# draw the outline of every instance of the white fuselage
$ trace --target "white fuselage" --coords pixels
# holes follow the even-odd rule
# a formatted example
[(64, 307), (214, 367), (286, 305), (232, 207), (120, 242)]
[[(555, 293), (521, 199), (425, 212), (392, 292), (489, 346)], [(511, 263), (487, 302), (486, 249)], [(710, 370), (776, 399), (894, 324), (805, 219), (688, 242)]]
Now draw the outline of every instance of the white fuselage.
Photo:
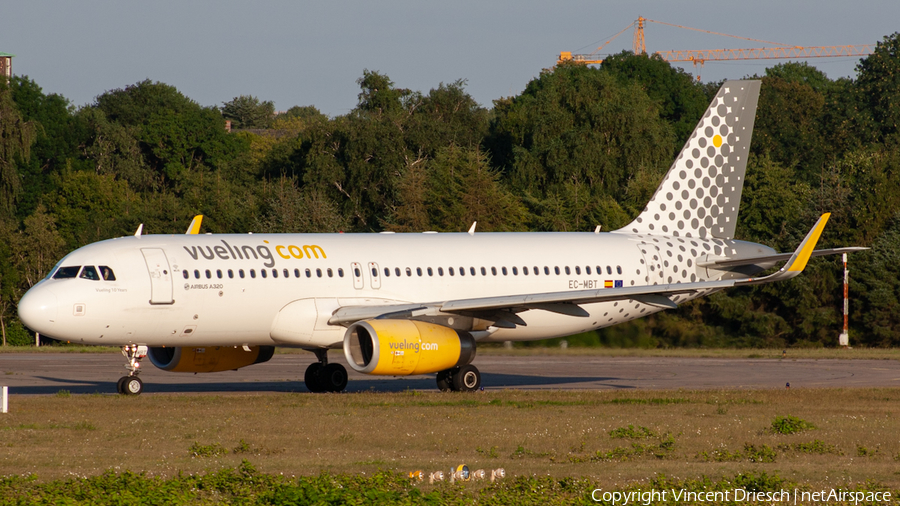
[[(66, 341), (98, 345), (203, 346), (279, 345), (309, 348), (340, 347), (346, 328), (327, 323), (338, 307), (430, 302), (521, 294), (715, 280), (728, 273), (698, 267), (696, 263), (733, 254), (736, 248), (766, 254), (773, 251), (764, 246), (737, 241), (624, 234), (616, 233), (334, 234), (158, 235), (119, 238), (87, 245), (67, 255), (57, 267), (106, 266), (114, 271), (115, 281), (79, 278), (53, 279), (52, 274), (30, 290), (20, 302), (20, 315), (28, 327), (44, 335)], [(590, 316), (569, 316), (534, 308), (518, 314), (528, 325), (497, 329), (476, 318), (457, 318), (465, 330), (486, 330), (481, 341), (532, 340), (563, 336), (617, 324), (659, 311), (659, 307), (630, 300), (582, 305)], [(292, 317), (283, 316), (279, 324), (299, 331), (298, 335), (273, 330), (283, 308), (292, 306)], [(679, 303), (706, 293), (700, 292), (672, 300)], [(452, 315), (441, 323), (454, 326)]]

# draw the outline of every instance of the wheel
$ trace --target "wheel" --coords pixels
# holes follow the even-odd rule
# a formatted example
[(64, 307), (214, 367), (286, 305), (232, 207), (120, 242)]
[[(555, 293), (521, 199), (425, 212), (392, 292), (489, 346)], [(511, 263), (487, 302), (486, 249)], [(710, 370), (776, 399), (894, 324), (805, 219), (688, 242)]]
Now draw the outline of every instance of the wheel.
[(124, 389), (124, 383), (128, 378), (127, 376), (123, 376), (118, 380), (117, 385), (117, 393), (120, 394), (125, 395), (126, 393)]
[(304, 376), (304, 381), (309, 391), (315, 393), (324, 392), (323, 383), (321, 379), (321, 374), (323, 366), (320, 362), (315, 362), (308, 367)]
[(141, 380), (136, 376), (132, 376), (130, 377), (126, 377), (122, 384), (123, 391), (127, 395), (140, 395), (143, 390), (143, 384)]
[(443, 392), (451, 391), (453, 388), (452, 376), (451, 374), (453, 370), (451, 369), (438, 372), (436, 380), (438, 389)]
[(346, 370), (341, 364), (331, 363), (322, 368), (319, 374), (319, 379), (325, 391), (336, 392), (341, 392), (346, 388), (348, 380), (348, 375)]
[(472, 365), (466, 365), (459, 368), (452, 377), (453, 384), (456, 390), (466, 392), (476, 391), (481, 385), (481, 377), (480, 373), (476, 367)]

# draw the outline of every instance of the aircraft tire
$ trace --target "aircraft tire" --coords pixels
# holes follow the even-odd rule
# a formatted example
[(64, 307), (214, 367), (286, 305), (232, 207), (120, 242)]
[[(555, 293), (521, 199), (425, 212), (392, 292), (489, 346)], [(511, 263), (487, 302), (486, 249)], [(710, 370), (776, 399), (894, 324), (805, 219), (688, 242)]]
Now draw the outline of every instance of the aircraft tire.
[(143, 390), (143, 382), (136, 376), (129, 376), (131, 377), (126, 377), (122, 384), (123, 392), (127, 395), (132, 395), (136, 396), (141, 394)]
[(481, 376), (479, 370), (474, 366), (469, 364), (461, 367), (456, 371), (452, 378), (453, 385), (457, 391), (470, 392), (478, 390), (481, 385)]
[(341, 392), (346, 388), (348, 381), (348, 375), (346, 370), (341, 364), (331, 363), (322, 368), (319, 374), (319, 380), (324, 391), (335, 392)]
[(453, 386), (452, 375), (453, 369), (449, 369), (437, 373), (436, 381), (438, 389), (443, 392), (447, 392), (453, 390)]
[(123, 395), (127, 394), (126, 393), (124, 389), (124, 383), (128, 378), (127, 376), (123, 376), (118, 380), (117, 385), (117, 393)]
[(315, 393), (320, 393), (325, 391), (321, 375), (323, 367), (321, 363), (315, 362), (306, 369), (304, 377), (304, 383), (309, 391)]

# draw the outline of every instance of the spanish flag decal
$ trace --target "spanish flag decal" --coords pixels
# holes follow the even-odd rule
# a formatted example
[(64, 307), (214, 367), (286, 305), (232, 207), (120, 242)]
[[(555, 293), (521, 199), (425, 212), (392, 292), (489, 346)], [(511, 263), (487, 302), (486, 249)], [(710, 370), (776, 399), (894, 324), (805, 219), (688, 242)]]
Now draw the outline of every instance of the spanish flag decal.
[(613, 288), (613, 280), (605, 280), (604, 283), (604, 288)]

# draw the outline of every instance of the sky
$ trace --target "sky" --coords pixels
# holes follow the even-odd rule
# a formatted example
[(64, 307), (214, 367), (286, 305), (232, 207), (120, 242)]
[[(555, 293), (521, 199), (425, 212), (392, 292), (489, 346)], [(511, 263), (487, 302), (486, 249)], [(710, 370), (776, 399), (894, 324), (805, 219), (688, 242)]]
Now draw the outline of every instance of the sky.
[[(900, 2), (894, 0), (742, 1), (683, 0), (679, 1), (613, 0), (606, 1), (462, 0), (447, 1), (405, 0), (336, 0), (328, 1), (278, 0), (239, 1), (231, 0), (156, 0), (143, 2), (114, 0), (0, 0), (0, 52), (13, 53), (13, 74), (30, 76), (45, 92), (63, 95), (75, 106), (90, 104), (102, 93), (148, 79), (169, 84), (203, 106), (218, 106), (242, 94), (273, 101), (278, 111), (311, 104), (330, 116), (346, 114), (357, 104), (358, 80), (366, 69), (385, 74), (399, 87), (425, 92), (442, 84), (465, 78), (467, 91), (483, 106), (491, 107), (494, 99), (516, 95), (544, 69), (553, 67), (560, 52), (589, 53), (640, 16), (658, 21), (799, 46), (873, 44), (900, 29)], [(645, 31), (647, 50), (754, 48), (762, 44), (649, 23)], [(742, 62), (707, 63), (701, 73), (703, 82), (761, 74), (768, 68), (785, 60), (753, 60)], [(854, 75), (858, 57), (812, 59), (808, 62), (833, 78)], [(632, 47), (631, 28), (605, 47), (602, 53), (616, 53)]]

